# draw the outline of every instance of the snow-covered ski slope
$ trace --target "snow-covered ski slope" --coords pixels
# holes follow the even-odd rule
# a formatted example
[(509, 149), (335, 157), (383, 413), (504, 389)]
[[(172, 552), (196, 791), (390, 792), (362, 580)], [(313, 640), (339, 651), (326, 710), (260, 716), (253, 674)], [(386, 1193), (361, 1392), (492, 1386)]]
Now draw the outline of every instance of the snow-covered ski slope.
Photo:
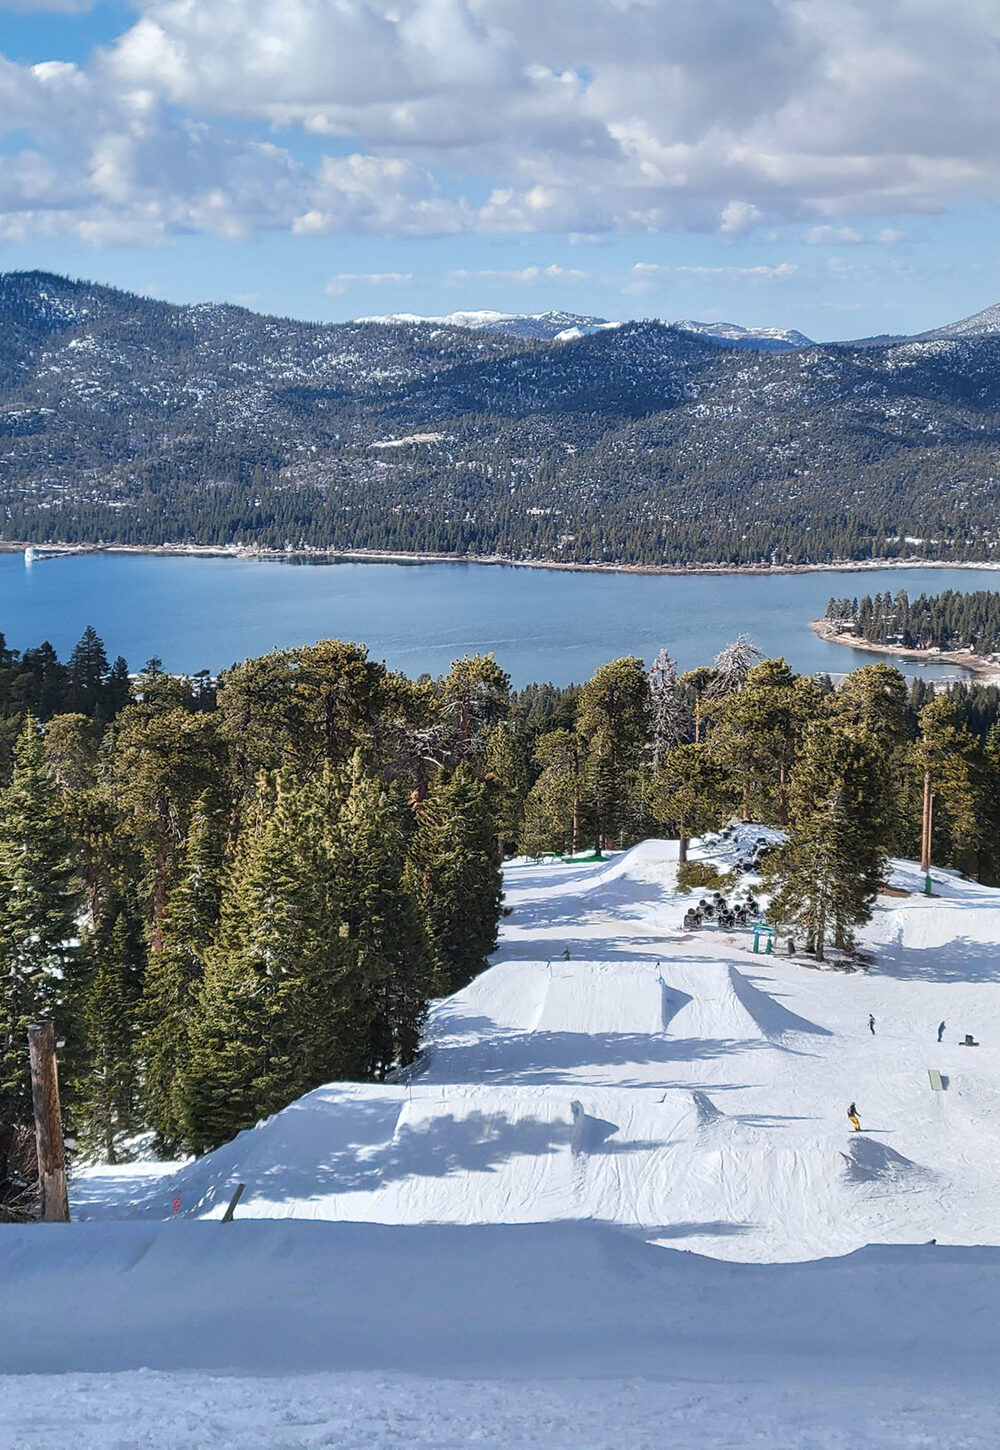
[[(842, 1254), (872, 1242), (996, 1244), (1000, 1236), (1000, 893), (936, 872), (934, 899), (923, 898), (918, 868), (896, 862), (891, 881), (910, 895), (882, 897), (865, 939), (874, 961), (867, 971), (848, 972), (752, 954), (749, 930), (684, 932), (680, 923), (691, 897), (676, 893), (676, 842), (648, 841), (604, 864), (513, 864), (508, 868), (502, 942), (490, 971), (432, 1011), (422, 1058), (405, 1080), (383, 1085), (325, 1085), (208, 1157), (170, 1173), (93, 1170), (74, 1184), (78, 1218), (167, 1218), (176, 1195), (184, 1218), (219, 1217), (237, 1180), (247, 1183), (239, 1217), (345, 1220), (393, 1224), (518, 1224), (582, 1220), (625, 1228), (652, 1242), (737, 1261), (793, 1261)], [(854, 1099), (865, 1131), (851, 1132), (845, 1110)], [(948, 1080), (944, 1093), (930, 1089), (931, 1067)], [(980, 1047), (957, 1046), (970, 1031)]]

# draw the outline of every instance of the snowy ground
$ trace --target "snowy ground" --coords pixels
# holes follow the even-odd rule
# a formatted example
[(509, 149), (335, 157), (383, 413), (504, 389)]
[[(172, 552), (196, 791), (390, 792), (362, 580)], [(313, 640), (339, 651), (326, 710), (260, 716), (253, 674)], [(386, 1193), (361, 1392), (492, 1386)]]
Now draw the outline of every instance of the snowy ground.
[[(866, 937), (874, 965), (852, 973), (752, 954), (749, 931), (681, 930), (686, 899), (675, 892), (676, 844), (650, 841), (603, 865), (515, 864), (507, 871), (507, 917), (494, 968), (432, 1013), (424, 1056), (408, 1080), (381, 1086), (328, 1085), (198, 1163), (87, 1170), (74, 1181), (71, 1229), (5, 1229), (0, 1236), (0, 1326), (0, 1370), (45, 1378), (0, 1381), (0, 1446), (210, 1445), (531, 1446), (549, 1450), (653, 1446), (993, 1446), (996, 1442), (1000, 1248), (1000, 1201), (1000, 894), (940, 873), (929, 901), (916, 867), (898, 862), (892, 883), (912, 894), (882, 898)], [(216, 1223), (237, 1180), (248, 1184), (235, 1225)], [(851, 1133), (845, 1108), (855, 1099), (865, 1132)], [(945, 1075), (946, 1091), (931, 1091), (929, 1067)]]
[(505, 1450), (729, 1450), (764, 1445), (770, 1450), (921, 1450), (925, 1447), (977, 1450), (996, 1445), (997, 1403), (993, 1395), (967, 1395), (948, 1401), (924, 1392), (845, 1387), (803, 1391), (784, 1387), (653, 1383), (644, 1381), (518, 1383), (514, 1394), (504, 1383), (356, 1374), (258, 1378), (143, 1373), (27, 1378), (0, 1385), (0, 1447), (5, 1450), (181, 1450), (194, 1446), (237, 1447), (241, 1450), (298, 1450), (302, 1447), (334, 1447), (338, 1450), (463, 1450), (487, 1446)]
[[(941, 874), (935, 898), (922, 897), (917, 869), (899, 862), (892, 881), (913, 895), (883, 898), (865, 937), (877, 960), (868, 972), (828, 970), (752, 953), (750, 930), (682, 932), (686, 897), (675, 894), (676, 843), (647, 842), (606, 865), (516, 865), (508, 869), (503, 942), (493, 969), (433, 1011), (422, 1061), (406, 1083), (326, 1086), (199, 1162), (160, 1177), (150, 1165), (85, 1174), (74, 1186), (78, 1218), (167, 1218), (176, 1196), (183, 1217), (219, 1217), (237, 1180), (247, 1182), (240, 1217), (285, 1217), (401, 1223), (524, 1223), (570, 1219), (621, 1225), (649, 1240), (727, 1259), (783, 1261), (846, 1253), (871, 1242), (997, 1243), (1000, 1151), (1000, 893)], [(860, 1109), (863, 1134), (851, 1133), (845, 1111), (853, 1099)], [(929, 1068), (945, 1074), (947, 1091), (930, 1090)], [(974, 1050), (957, 1045), (967, 1031), (982, 1044)], [(942, 1045), (935, 1036), (942, 1018), (949, 1024)]]

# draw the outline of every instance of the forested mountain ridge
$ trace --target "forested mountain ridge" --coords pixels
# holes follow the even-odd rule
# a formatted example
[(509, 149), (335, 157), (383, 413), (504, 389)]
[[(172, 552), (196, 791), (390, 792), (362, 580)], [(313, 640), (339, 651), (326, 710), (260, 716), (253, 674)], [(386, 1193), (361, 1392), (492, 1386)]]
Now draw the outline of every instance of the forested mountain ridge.
[(999, 553), (1000, 337), (913, 340), (889, 347), (815, 346), (785, 353), (749, 352), (656, 323), (633, 322), (566, 343), (419, 323), (316, 325), (215, 305), (180, 307), (38, 272), (0, 276), (0, 534), (9, 540), (229, 544), (290, 548), (433, 551), (580, 562), (649, 564), (795, 562), (919, 554), (934, 558), (987, 559)]

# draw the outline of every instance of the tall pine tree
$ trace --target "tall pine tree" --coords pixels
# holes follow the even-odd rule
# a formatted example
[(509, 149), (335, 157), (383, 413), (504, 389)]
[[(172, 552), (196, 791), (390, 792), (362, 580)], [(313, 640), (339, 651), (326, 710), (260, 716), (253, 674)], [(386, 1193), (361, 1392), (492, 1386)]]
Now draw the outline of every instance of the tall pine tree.
[(806, 950), (823, 962), (828, 941), (847, 952), (853, 948), (853, 928), (869, 920), (886, 870), (884, 843), (888, 829), (885, 760), (878, 744), (855, 727), (834, 728), (822, 721), (812, 725), (791, 784), (792, 819), (786, 845), (767, 859), (764, 874), (773, 893), (768, 915), (776, 927), (802, 935)]
[(41, 1017), (54, 1017), (61, 1036), (72, 1027), (67, 1018), (74, 982), (74, 965), (77, 954), (79, 891), (72, 860), (71, 847), (55, 786), (46, 767), (42, 729), (32, 717), (27, 718), (15, 746), (12, 782), (0, 795), (0, 1121), (17, 1124), (31, 1121), (31, 1100), (26, 1031), (28, 1024)]
[(417, 831), (412, 844), (410, 876), (429, 926), (438, 962), (441, 991), (448, 993), (458, 990), (485, 969), (496, 942), (502, 892), (502, 876), (496, 846), (496, 830), (489, 785), (476, 779), (468, 767), (460, 766), (450, 775), (440, 775), (419, 807)]
[[(427, 926), (406, 868), (408, 813), (400, 790), (388, 790), (379, 778), (364, 774), (359, 758), (354, 759), (346, 783), (346, 792), (337, 818), (333, 841), (333, 863), (342, 965), (337, 981), (338, 1023), (342, 1069), (350, 1077), (381, 1080), (395, 1067), (410, 1063), (416, 1054), (427, 1005), (435, 986), (433, 957)], [(490, 847), (495, 848), (495, 824), (490, 821)]]
[(118, 1161), (124, 1141), (140, 1127), (139, 1079), (140, 1004), (145, 963), (145, 941), (137, 905), (134, 900), (122, 899), (102, 918), (99, 928), (86, 942), (89, 973), (83, 1008), (86, 1049), (77, 1095), (77, 1113), (81, 1122), (81, 1140), (88, 1149), (110, 1163)]
[(166, 900), (160, 949), (150, 952), (143, 1004), (145, 1073), (143, 1097), (146, 1120), (154, 1130), (161, 1150), (175, 1153), (185, 1142), (185, 1114), (183, 1094), (183, 1073), (190, 1049), (190, 1037), (204, 974), (205, 957), (217, 929), (223, 880), (225, 820), (208, 793), (199, 800), (191, 820), (180, 878)]
[(339, 1039), (335, 987), (343, 953), (334, 900), (326, 811), (316, 793), (286, 773), (260, 782), (223, 894), (217, 942), (208, 953), (181, 1086), (186, 1141), (196, 1152), (214, 1147), (337, 1073)]

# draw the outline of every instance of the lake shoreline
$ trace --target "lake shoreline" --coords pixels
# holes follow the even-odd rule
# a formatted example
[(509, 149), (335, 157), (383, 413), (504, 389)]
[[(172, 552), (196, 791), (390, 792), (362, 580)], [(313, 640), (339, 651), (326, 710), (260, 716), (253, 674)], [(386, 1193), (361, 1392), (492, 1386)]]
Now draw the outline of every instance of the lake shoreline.
[(810, 627), (820, 638), (829, 643), (840, 644), (856, 650), (934, 665), (949, 664), (968, 672), (982, 684), (1000, 684), (1000, 665), (983, 657), (963, 651), (935, 651), (912, 649), (896, 645), (876, 643), (864, 640), (853, 634), (838, 632), (835, 626), (826, 620), (810, 621)]
[(544, 559), (519, 559), (498, 555), (368, 550), (362, 549), (273, 550), (244, 546), (181, 544), (146, 545), (46, 543), (0, 542), (0, 553), (19, 553), (31, 547), (39, 551), (39, 559), (84, 555), (127, 555), (196, 558), (225, 558), (253, 562), (276, 562), (324, 564), (347, 563), (422, 564), (472, 564), (496, 567), (540, 569), (567, 572), (662, 576), (779, 576), (833, 572), (865, 573), (889, 569), (904, 571), (939, 569), (1000, 571), (1000, 561), (964, 561), (930, 560), (923, 558), (855, 560), (801, 564), (730, 564), (703, 562), (675, 565), (564, 562)]

